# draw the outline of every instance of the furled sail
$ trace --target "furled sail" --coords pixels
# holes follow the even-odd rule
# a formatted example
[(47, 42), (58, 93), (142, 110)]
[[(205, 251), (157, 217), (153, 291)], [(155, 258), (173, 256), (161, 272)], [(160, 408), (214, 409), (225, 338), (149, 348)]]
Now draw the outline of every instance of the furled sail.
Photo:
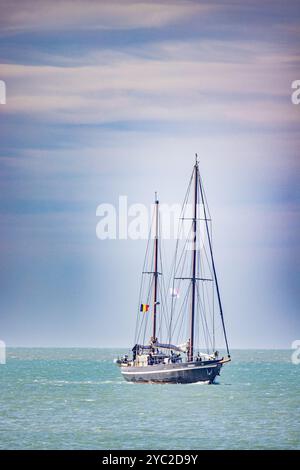
[(135, 352), (151, 350), (154, 348), (160, 348), (172, 350), (179, 352), (186, 353), (188, 350), (188, 342), (178, 345), (163, 343), (155, 342), (150, 345), (146, 345), (136, 344), (133, 349)]
[(172, 350), (180, 352), (186, 353), (188, 348), (188, 343), (184, 343), (180, 345), (168, 344), (167, 344), (156, 342), (153, 346)]

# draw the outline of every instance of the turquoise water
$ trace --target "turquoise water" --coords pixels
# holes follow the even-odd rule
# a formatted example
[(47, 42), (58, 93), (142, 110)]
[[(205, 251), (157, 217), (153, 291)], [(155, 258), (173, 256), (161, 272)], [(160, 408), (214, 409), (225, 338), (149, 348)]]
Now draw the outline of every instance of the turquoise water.
[(113, 362), (114, 357), (124, 350), (96, 349), (9, 349), (7, 365), (0, 365), (0, 449), (300, 449), (300, 367), (291, 363), (291, 351), (232, 351), (233, 362), (224, 367), (216, 385), (199, 384), (179, 385), (132, 384), (124, 381), (117, 366)]

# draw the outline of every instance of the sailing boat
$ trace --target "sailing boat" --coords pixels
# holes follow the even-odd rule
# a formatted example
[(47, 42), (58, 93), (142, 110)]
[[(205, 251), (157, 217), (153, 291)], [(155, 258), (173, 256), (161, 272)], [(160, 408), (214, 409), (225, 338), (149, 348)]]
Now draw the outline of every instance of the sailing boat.
[[(231, 360), (226, 333), (219, 287), (213, 253), (211, 219), (199, 169), (199, 163), (197, 155), (181, 212), (174, 260), (169, 289), (171, 297), (171, 305), (166, 304), (167, 294), (162, 271), (160, 211), (158, 197), (155, 197), (154, 214), (152, 224), (154, 231), (154, 237), (149, 236), (143, 272), (136, 332), (136, 340), (130, 359), (127, 354), (116, 361), (120, 367), (124, 379), (131, 382), (156, 383), (187, 383), (202, 382), (213, 383), (223, 365)], [(219, 334), (223, 337), (227, 355), (221, 357), (216, 348), (216, 331), (215, 298), (216, 296), (220, 322)], [(193, 210), (190, 218), (188, 213), (188, 201), (192, 196), (192, 203), (189, 207)], [(205, 344), (206, 352), (201, 352), (200, 344)], [(140, 303), (145, 294), (147, 303)], [(186, 292), (181, 298), (181, 286)], [(142, 281), (148, 275), (148, 282)], [(152, 252), (148, 245), (152, 244)], [(151, 265), (147, 271), (147, 263)], [(145, 337), (149, 333), (149, 340)], [(187, 230), (187, 224), (191, 227)], [(164, 335), (165, 341), (161, 341)], [(154, 243), (149, 243), (154, 239)]]

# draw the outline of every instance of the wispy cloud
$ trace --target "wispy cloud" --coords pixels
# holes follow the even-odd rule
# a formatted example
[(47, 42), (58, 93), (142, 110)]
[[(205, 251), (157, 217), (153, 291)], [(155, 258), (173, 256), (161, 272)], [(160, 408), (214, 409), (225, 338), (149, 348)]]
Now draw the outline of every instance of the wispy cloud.
[[(163, 43), (155, 46), (155, 57), (138, 57), (136, 53), (107, 51), (102, 54), (92, 53), (94, 65), (84, 65), (85, 61), (91, 62), (89, 57), (84, 58), (83, 63), (75, 66), (42, 66), (7, 64), (3, 69), (3, 76), (12, 92), (9, 97), (5, 112), (37, 115), (44, 120), (69, 123), (98, 123), (140, 120), (165, 120), (169, 121), (207, 119), (270, 125), (298, 121), (296, 109), (292, 109), (290, 102), (290, 83), (294, 79), (296, 62), (293, 56), (287, 57), (270, 49), (262, 44), (228, 43), (215, 42), (203, 44), (196, 41), (187, 43)], [(208, 57), (209, 49), (214, 49), (210, 59)]]
[(204, 14), (215, 10), (216, 6), (206, 2), (201, 3), (186, 1), (180, 2), (172, 0), (159, 1), (119, 0), (64, 0), (57, 2), (46, 0), (38, 2), (32, 0), (2, 1), (0, 26), (4, 32), (44, 31), (48, 30), (52, 31), (74, 29), (122, 29), (153, 28), (165, 26), (180, 21), (191, 18), (195, 14)]

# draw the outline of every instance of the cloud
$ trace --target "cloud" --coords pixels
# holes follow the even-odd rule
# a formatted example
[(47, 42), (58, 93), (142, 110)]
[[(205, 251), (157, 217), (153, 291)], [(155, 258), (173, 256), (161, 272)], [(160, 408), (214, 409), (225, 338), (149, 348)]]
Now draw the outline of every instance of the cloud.
[(204, 14), (213, 11), (216, 7), (207, 3), (200, 3), (186, 1), (182, 2), (167, 0), (163, 1), (113, 0), (64, 0), (57, 2), (46, 0), (39, 2), (28, 0), (18, 0), (2, 2), (0, 23), (2, 31), (7, 33), (33, 31), (54, 31), (74, 29), (78, 30), (87, 29), (122, 29), (153, 28), (165, 26), (191, 17), (196, 14)]
[[(8, 94), (6, 108), (0, 111), (5, 115), (29, 117), (51, 123), (82, 124), (102, 124), (122, 122), (209, 122), (266, 126), (295, 125), (298, 120), (297, 108), (290, 105), (290, 87), (299, 65), (299, 56), (294, 46), (268, 40), (232, 40), (222, 33), (220, 38), (216, 30), (212, 36), (182, 40), (176, 37), (177, 32), (173, 38), (161, 41), (135, 42), (115, 48), (88, 41), (87, 50), (84, 54), (69, 53), (60, 55), (57, 49), (52, 54), (48, 51), (44, 56), (44, 65), (2, 64), (1, 78), (6, 79)], [(181, 25), (192, 24), (195, 18), (205, 24), (206, 16), (217, 12), (219, 21), (221, 16), (227, 26), (234, 22), (234, 7), (238, 8), (239, 15), (247, 13), (253, 22), (255, 6), (247, 7), (235, 1), (225, 13), (222, 2), (202, 3), (190, 1), (102, 1), (64, 0), (60, 2), (24, 0), (4, 3), (0, 23), (5, 31), (47, 31), (53, 35), (57, 30), (64, 31), (70, 29), (163, 28), (177, 22)], [(43, 56), (37, 41), (33, 40), (36, 54)], [(280, 13), (280, 4), (276, 2), (276, 15)], [(215, 22), (208, 21), (210, 28)]]
[[(203, 43), (195, 41), (187, 43), (161, 43), (160, 48), (157, 44), (153, 51), (155, 57), (151, 58), (138, 56), (134, 53), (109, 51), (99, 54), (92, 53), (93, 65), (85, 65), (86, 61), (90, 64), (90, 57), (83, 58), (83, 63), (67, 67), (53, 66), (4, 64), (2, 75), (7, 83), (8, 94), (7, 103), (4, 113), (13, 114), (28, 114), (51, 122), (72, 123), (100, 123), (143, 120), (184, 121), (207, 120), (241, 122), (266, 125), (294, 123), (298, 121), (297, 110), (292, 107), (290, 101), (290, 85), (294, 77), (297, 64), (293, 55), (287, 58), (281, 51), (277, 53), (264, 44), (256, 43), (251, 45), (243, 42), (226, 44), (216, 41)], [(209, 59), (209, 52), (213, 48), (213, 53)], [(249, 58), (245, 62), (245, 54)], [(225, 55), (227, 60), (221, 59)]]

